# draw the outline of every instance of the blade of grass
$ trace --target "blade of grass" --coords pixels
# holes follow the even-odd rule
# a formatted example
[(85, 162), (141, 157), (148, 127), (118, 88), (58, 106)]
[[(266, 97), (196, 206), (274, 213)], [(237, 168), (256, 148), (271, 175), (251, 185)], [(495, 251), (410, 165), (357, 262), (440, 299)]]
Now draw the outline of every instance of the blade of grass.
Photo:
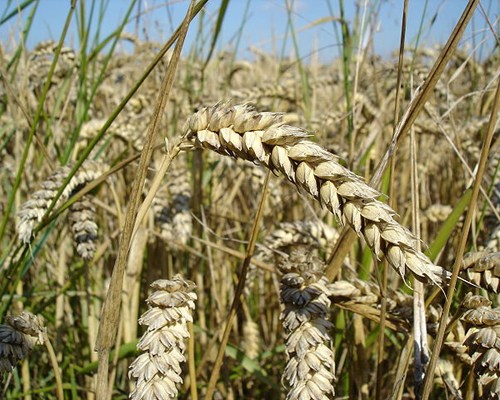
[(229, 2), (229, 0), (222, 0), (217, 19), (215, 29), (210, 46), (209, 52), (207, 56), (203, 66), (203, 70), (205, 70), (213, 54), (217, 40), (220, 34), (222, 26), (226, 13)]
[[(16, 6), (11, 12), (4, 16), (2, 18), (0, 21), (0, 25), (2, 25), (13, 17), (21, 13), (24, 9), (28, 7), (37, 0), (26, 0), (20, 4), (16, 5)], [(4, 12), (4, 13), (7, 12), (7, 8)]]

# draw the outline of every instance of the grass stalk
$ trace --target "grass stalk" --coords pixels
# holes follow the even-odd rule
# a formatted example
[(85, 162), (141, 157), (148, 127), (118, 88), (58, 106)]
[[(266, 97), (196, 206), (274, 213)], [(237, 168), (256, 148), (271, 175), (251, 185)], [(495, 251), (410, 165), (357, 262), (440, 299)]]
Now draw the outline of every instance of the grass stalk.
[(115, 337), (119, 319), (122, 287), (129, 246), (131, 240), (142, 189), (153, 148), (153, 142), (158, 129), (162, 112), (166, 104), (173, 82), (181, 51), (194, 8), (194, 2), (192, 0), (179, 32), (179, 37), (171, 60), (162, 83), (153, 118), (150, 125), (143, 150), (139, 162), (138, 171), (133, 184), (132, 194), (125, 218), (125, 222), (121, 233), (118, 254), (113, 271), (110, 286), (103, 307), (97, 338), (96, 349), (99, 355), (99, 366), (96, 391), (97, 398), (103, 398), (107, 395), (109, 352)]

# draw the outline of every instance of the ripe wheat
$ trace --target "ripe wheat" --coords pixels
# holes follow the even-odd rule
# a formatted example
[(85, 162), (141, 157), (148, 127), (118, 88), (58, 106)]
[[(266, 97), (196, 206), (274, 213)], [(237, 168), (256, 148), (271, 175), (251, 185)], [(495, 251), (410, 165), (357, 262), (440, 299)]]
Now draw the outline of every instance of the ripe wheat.
[(0, 325), (0, 373), (5, 372), (11, 372), (16, 365), (28, 356), (36, 344), (43, 344), (45, 328), (42, 318), (25, 311), (17, 316), (7, 315), (5, 324)]
[(303, 129), (282, 124), (282, 114), (266, 112), (259, 113), (249, 106), (243, 105), (230, 106), (226, 103), (220, 103), (212, 107), (205, 107), (190, 117), (186, 123), (187, 137), (197, 145), (217, 152), (221, 154), (244, 159), (264, 165), (274, 172), (280, 172), (300, 190), (304, 190), (317, 200), (342, 221), (346, 221), (357, 233), (364, 238), (377, 257), (383, 253), (390, 264), (404, 279), (408, 269), (419, 279), (424, 280), (428, 279), (437, 284), (443, 283), (450, 275), (446, 270), (433, 264), (417, 247), (418, 240), (410, 231), (399, 224), (394, 218), (395, 212), (386, 204), (378, 200), (380, 193), (368, 185), (358, 176), (338, 163), (335, 156), (316, 143), (308, 140), (312, 135)]
[(140, 317), (139, 324), (149, 326), (137, 345), (138, 349), (144, 352), (130, 365), (129, 378), (135, 381), (136, 386), (130, 395), (130, 399), (167, 399), (177, 397), (178, 392), (177, 385), (183, 382), (181, 375), (181, 363), (185, 361), (184, 351), (186, 347), (184, 342), (189, 336), (187, 323), (192, 321), (192, 313), (195, 307), (196, 294), (194, 292), (195, 284), (176, 275), (172, 280), (157, 280), (151, 285), (155, 291), (148, 297), (147, 302), (151, 308)]

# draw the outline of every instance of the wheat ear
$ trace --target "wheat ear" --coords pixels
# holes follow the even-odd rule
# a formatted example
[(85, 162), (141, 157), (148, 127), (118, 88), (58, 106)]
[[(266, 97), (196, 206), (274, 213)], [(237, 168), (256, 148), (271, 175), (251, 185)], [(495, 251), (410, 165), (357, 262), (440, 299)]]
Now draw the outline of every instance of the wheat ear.
[(393, 218), (396, 213), (386, 204), (378, 200), (380, 193), (368, 185), (358, 176), (337, 162), (336, 157), (318, 144), (310, 140), (311, 134), (300, 128), (283, 124), (281, 113), (259, 112), (247, 105), (230, 106), (226, 103), (220, 103), (212, 107), (203, 108), (189, 118), (185, 127), (187, 138), (192, 140), (196, 145), (213, 150), (221, 154), (243, 159), (264, 165), (274, 172), (280, 172), (299, 189), (305, 190), (341, 220), (345, 220), (357, 233), (364, 238), (377, 257), (381, 252), (391, 265), (404, 278), (408, 268), (419, 280), (429, 279), (439, 285), (450, 276), (449, 272), (431, 262), (429, 258), (417, 249), (417, 238)]
[(45, 336), (45, 328), (42, 319), (28, 312), (23, 312), (17, 316), (7, 315), (5, 324), (0, 325), (0, 373), (7, 372), (11, 372), (18, 363), (26, 358), (32, 350), (36, 344), (43, 344)]
[(130, 394), (130, 399), (142, 399), (157, 400), (176, 398), (178, 393), (177, 384), (182, 383), (181, 372), (181, 363), (185, 361), (185, 341), (189, 336), (187, 323), (192, 321), (192, 313), (195, 307), (196, 294), (194, 292), (195, 284), (177, 275), (171, 280), (157, 280), (151, 285), (155, 290), (146, 301), (151, 308), (143, 314), (139, 320), (140, 325), (147, 325), (148, 329), (141, 338), (138, 344), (138, 349), (144, 352), (130, 365), (129, 378), (135, 381), (136, 387)]
[(95, 256), (98, 227), (96, 220), (96, 209), (89, 196), (83, 196), (80, 200), (74, 203), (69, 209), (69, 220), (74, 242), (78, 255), (85, 260), (90, 260)]
[(284, 306), (284, 310), (281, 316), (283, 326), (286, 336), (286, 351), (289, 358), (283, 373), (283, 378), (286, 382), (289, 389), (286, 400), (317, 399), (333, 399), (335, 392), (333, 384), (335, 380), (335, 361), (334, 354), (330, 347), (332, 341), (329, 332), (334, 325), (325, 318), (330, 307), (328, 280), (321, 271), (323, 266), (319, 260), (309, 260), (305, 253), (294, 252), (291, 257), (280, 266), (280, 270), (285, 273), (281, 279), (280, 292), (281, 301)]
[[(41, 184), (41, 188), (34, 193), (29, 200), (23, 203), (18, 213), (17, 230), (20, 241), (26, 244), (30, 242), (36, 224), (40, 222), (65, 178), (69, 175), (71, 168), (69, 164), (58, 169), (52, 174)], [(60, 205), (72, 196), (77, 190), (98, 177), (108, 168), (105, 165), (99, 162), (89, 160), (85, 162), (69, 182), (58, 200), (56, 206)]]
[(191, 178), (190, 172), (188, 168), (178, 166), (169, 173), (167, 184), (160, 187), (159, 191), (153, 200), (153, 208), (155, 215), (155, 220), (160, 226), (160, 234), (167, 244), (172, 250), (176, 250), (176, 242), (186, 245), (191, 236), (193, 224), (190, 210), (191, 190), (190, 182)]
[(470, 309), (465, 312), (461, 319), (468, 324), (473, 325), (468, 331), (463, 342), (468, 354), (471, 358), (474, 372), (477, 377), (477, 381), (484, 389), (483, 398), (488, 399), (496, 399), (500, 398), (500, 351), (497, 344), (500, 343), (500, 309), (490, 309), (491, 301), (480, 296), (467, 296), (463, 305)]

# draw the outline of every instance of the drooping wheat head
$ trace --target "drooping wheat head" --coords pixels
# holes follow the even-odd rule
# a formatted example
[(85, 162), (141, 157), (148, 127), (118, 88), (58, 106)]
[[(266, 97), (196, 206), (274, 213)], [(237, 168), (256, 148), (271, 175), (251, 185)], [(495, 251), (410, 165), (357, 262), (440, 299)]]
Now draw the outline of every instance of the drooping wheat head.
[(187, 137), (197, 145), (217, 152), (221, 154), (244, 159), (264, 165), (273, 171), (281, 173), (300, 190), (304, 190), (317, 200), (342, 221), (346, 222), (365, 240), (377, 257), (383, 253), (391, 266), (404, 278), (408, 269), (419, 279), (429, 280), (437, 284), (442, 283), (451, 275), (442, 268), (435, 265), (416, 246), (418, 240), (410, 231), (399, 224), (394, 218), (395, 212), (386, 204), (378, 200), (380, 193), (366, 184), (361, 178), (340, 164), (335, 156), (316, 143), (310, 140), (311, 134), (300, 128), (284, 125), (280, 114), (266, 112), (260, 113), (245, 105), (230, 106), (226, 103), (220, 103), (212, 107), (203, 108), (188, 119), (186, 126)]

